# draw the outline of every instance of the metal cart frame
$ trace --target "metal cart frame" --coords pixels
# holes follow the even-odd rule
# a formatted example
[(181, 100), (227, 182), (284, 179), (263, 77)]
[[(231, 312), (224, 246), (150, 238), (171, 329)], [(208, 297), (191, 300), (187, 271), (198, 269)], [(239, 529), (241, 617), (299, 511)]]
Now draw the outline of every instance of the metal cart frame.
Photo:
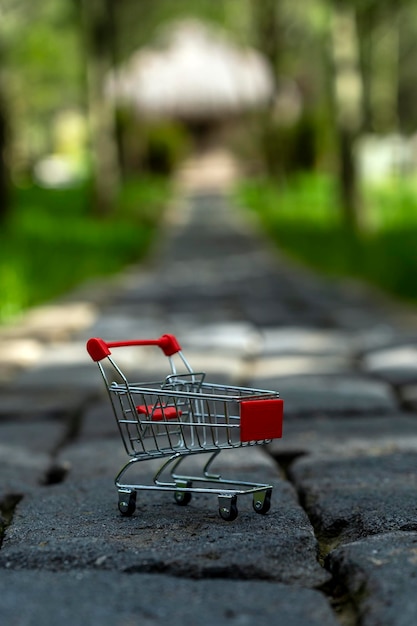
[[(215, 384), (205, 382), (205, 374), (194, 372), (184, 355), (176, 338), (172, 335), (164, 335), (158, 339), (107, 342), (100, 338), (91, 338), (87, 343), (87, 351), (98, 366), (106, 388), (126, 452), (130, 458), (116, 476), (115, 481), (119, 496), (119, 512), (126, 517), (132, 515), (136, 507), (137, 491), (171, 491), (178, 505), (188, 505), (193, 493), (212, 493), (218, 495), (219, 513), (224, 520), (231, 521), (238, 516), (237, 496), (252, 493), (254, 511), (265, 515), (270, 508), (272, 485), (227, 479), (211, 471), (211, 466), (221, 450), (264, 444), (282, 436), (283, 402), (276, 391)], [(131, 383), (111, 355), (111, 349), (131, 346), (158, 346), (168, 358), (171, 372), (164, 380), (153, 383)], [(152, 484), (125, 483), (121, 480), (135, 463), (156, 458), (166, 459), (155, 474)], [(201, 475), (184, 474), (179, 471), (180, 465), (185, 458), (197, 454), (209, 454)], [(181, 366), (181, 373), (177, 368), (178, 362)], [(169, 479), (163, 476), (169, 473)]]

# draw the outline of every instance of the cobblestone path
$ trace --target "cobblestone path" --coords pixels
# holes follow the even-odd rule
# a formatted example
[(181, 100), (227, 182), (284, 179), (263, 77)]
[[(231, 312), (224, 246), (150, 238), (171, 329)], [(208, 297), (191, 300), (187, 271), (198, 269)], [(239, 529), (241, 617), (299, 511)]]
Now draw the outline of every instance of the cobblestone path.
[[(47, 624), (153, 625), (167, 623), (306, 626), (415, 626), (417, 609), (417, 327), (414, 313), (393, 304), (369, 290), (325, 280), (289, 262), (274, 250), (220, 190), (194, 189), (170, 210), (166, 226), (147, 264), (131, 268), (114, 279), (87, 286), (56, 303), (35, 310), (0, 332), (0, 500), (1, 522), (0, 577), (0, 623), (39, 626)], [(113, 478), (126, 458), (97, 369), (86, 353), (85, 342), (91, 335), (113, 340), (160, 336), (166, 332), (176, 335), (190, 363), (211, 381), (279, 390), (285, 403), (284, 437), (267, 446), (223, 451), (217, 467), (239, 478), (269, 482), (274, 486), (270, 513), (256, 516), (248, 499), (239, 497), (239, 515), (233, 523), (221, 520), (213, 495), (194, 496), (189, 506), (178, 507), (169, 493), (139, 493), (136, 512), (130, 517), (119, 516)], [(135, 364), (145, 379), (156, 380), (167, 375), (165, 359), (157, 350), (145, 349)], [(149, 480), (154, 462), (139, 463), (140, 480)]]

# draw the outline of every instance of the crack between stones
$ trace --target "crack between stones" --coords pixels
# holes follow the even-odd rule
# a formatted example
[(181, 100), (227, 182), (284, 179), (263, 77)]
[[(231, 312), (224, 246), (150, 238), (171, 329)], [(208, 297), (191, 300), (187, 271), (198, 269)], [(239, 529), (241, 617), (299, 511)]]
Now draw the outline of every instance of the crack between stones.
[(17, 570), (48, 571), (58, 572), (73, 570), (83, 571), (88, 570), (120, 572), (127, 575), (142, 574), (161, 574), (175, 578), (180, 578), (192, 580), (209, 580), (218, 579), (240, 581), (258, 581), (279, 582), (266, 571), (252, 566), (246, 567), (213, 566), (201, 569), (190, 564), (184, 564), (174, 563), (168, 564), (161, 560), (150, 560), (124, 567), (120, 567), (110, 559), (101, 557), (87, 562), (77, 562), (77, 557), (61, 556), (54, 555), (46, 562), (37, 560), (36, 556), (30, 560), (26, 559), (24, 563), (12, 559), (0, 560), (0, 568)]
[(23, 498), (23, 494), (17, 493), (9, 493), (4, 496), (0, 501), (0, 550), (1, 550), (6, 533), (7, 529), (12, 523), (16, 508), (18, 504)]
[(75, 410), (71, 412), (62, 436), (55, 445), (52, 455), (56, 457), (62, 449), (78, 439), (81, 432), (82, 425), (84, 416), (90, 405), (91, 405), (96, 401), (96, 397), (90, 397), (85, 403), (81, 405)]
[[(276, 581), (266, 572), (252, 567), (248, 569), (238, 567), (216, 566), (194, 571), (189, 567), (185, 569), (175, 564), (167, 565), (162, 562), (157, 561), (130, 566), (120, 571), (128, 575), (138, 573), (157, 574), (194, 580), (213, 579), (256, 581)], [(60, 451), (79, 437), (86, 406), (80, 406), (77, 411), (72, 412), (67, 422), (63, 433), (51, 452), (51, 462), (39, 482), (45, 486), (53, 485), (64, 482), (71, 468), (57, 460)], [(331, 580), (317, 589), (325, 595), (336, 617), (342, 626), (354, 626), (358, 623), (356, 611), (353, 600), (349, 595), (341, 582), (332, 574)], [(325, 557), (338, 543), (336, 537), (332, 540), (323, 536), (309, 514), (301, 493), (295, 487), (289, 476), (288, 470), (294, 461), (305, 453), (297, 453), (278, 457), (274, 457), (284, 479), (291, 483), (298, 495), (300, 505), (306, 513), (312, 525), (318, 546), (318, 562), (325, 570), (330, 571), (325, 565)], [(23, 497), (21, 493), (9, 493), (0, 502), (0, 551), (3, 544), (7, 529), (12, 524), (17, 506)], [(79, 569), (113, 569), (106, 563), (93, 563), (83, 566)], [(39, 570), (39, 564), (33, 563), (33, 569), (27, 563), (23, 569), (32, 569)], [(56, 571), (63, 569), (56, 564), (50, 568)], [(71, 569), (74, 569), (74, 563), (71, 563)]]
[[(72, 413), (68, 421), (62, 437), (58, 441), (51, 451), (50, 456), (51, 461), (45, 471), (38, 479), (38, 483), (43, 486), (55, 485), (64, 481), (70, 469), (69, 465), (57, 461), (57, 457), (61, 449), (73, 440), (77, 438), (81, 427), (83, 411), (84, 407), (80, 407), (78, 411)], [(23, 498), (23, 494), (11, 492), (4, 495), (0, 502), (0, 551), (3, 545), (7, 530), (12, 523), (15, 513), (16, 507)]]
[(51, 461), (38, 483), (43, 486), (49, 486), (58, 484), (64, 482), (70, 470), (70, 465), (57, 460), (59, 453), (67, 446), (78, 439), (80, 434), (84, 415), (88, 406), (94, 402), (96, 398), (90, 398), (86, 403), (78, 407), (78, 409), (71, 412), (66, 422), (63, 434), (58, 440), (50, 453)]
[(122, 570), (126, 574), (144, 573), (151, 574), (162, 574), (178, 578), (182, 578), (194, 580), (203, 580), (218, 579), (244, 581), (265, 581), (276, 582), (274, 578), (264, 571), (251, 567), (247, 569), (235, 566), (233, 568), (226, 566), (214, 566), (209, 568), (193, 570), (190, 566), (184, 567), (176, 565), (167, 565), (161, 561), (154, 561), (156, 562), (145, 563), (138, 565), (133, 565)]
[(306, 514), (312, 527), (317, 543), (317, 560), (320, 566), (328, 572), (331, 576), (330, 580), (318, 588), (326, 597), (333, 611), (336, 618), (342, 626), (356, 626), (359, 622), (359, 616), (356, 602), (347, 589), (342, 580), (337, 577), (326, 565), (326, 557), (339, 543), (339, 539), (337, 534), (328, 535), (322, 532), (316, 519), (311, 514), (307, 505), (305, 495), (297, 487), (291, 479), (289, 472), (291, 466), (300, 456), (305, 456), (304, 452), (290, 454), (274, 455), (273, 457), (279, 468), (284, 479), (291, 484), (297, 495), (299, 504)]

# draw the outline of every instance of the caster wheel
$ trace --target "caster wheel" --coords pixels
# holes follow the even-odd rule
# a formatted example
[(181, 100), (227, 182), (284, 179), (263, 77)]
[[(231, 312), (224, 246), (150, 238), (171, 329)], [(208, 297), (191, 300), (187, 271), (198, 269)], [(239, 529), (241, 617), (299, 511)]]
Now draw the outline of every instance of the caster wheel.
[(253, 507), (256, 513), (261, 514), (266, 514), (270, 510), (271, 504), (271, 498), (272, 490), (268, 488), (268, 490), (254, 494), (253, 501)]
[(181, 491), (182, 488), (192, 488), (192, 481), (176, 481), (177, 492), (176, 490), (174, 496), (175, 502), (180, 506), (184, 506), (188, 505), (192, 498), (192, 493), (187, 491)]
[(131, 492), (119, 492), (119, 498), (118, 507), (120, 512), (122, 516), (131, 516), (135, 512), (136, 506), (136, 491)]
[(222, 519), (226, 521), (232, 521), (236, 519), (238, 515), (237, 500), (236, 495), (231, 497), (219, 497), (219, 514)]
[(192, 494), (190, 492), (186, 492), (176, 491), (174, 495), (175, 502), (180, 506), (184, 506), (188, 505), (192, 498)]

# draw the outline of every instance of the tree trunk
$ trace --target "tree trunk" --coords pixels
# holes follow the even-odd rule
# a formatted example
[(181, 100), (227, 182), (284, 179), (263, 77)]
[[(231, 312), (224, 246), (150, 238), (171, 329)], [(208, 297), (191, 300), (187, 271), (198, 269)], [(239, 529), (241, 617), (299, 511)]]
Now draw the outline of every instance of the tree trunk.
[(387, 7), (381, 17), (378, 4), (365, 4), (357, 8), (357, 21), (361, 72), (363, 85), (363, 97), (364, 101), (363, 114), (363, 131), (381, 133), (395, 132), (398, 127), (398, 115), (397, 108), (399, 85), (399, 20), (397, 8)]
[(362, 125), (363, 115), (363, 84), (359, 66), (359, 51), (354, 8), (344, 3), (334, 8), (331, 25), (331, 36), (333, 68), (333, 86), (339, 158), (339, 185), (344, 221), (349, 230), (356, 231), (359, 227), (361, 221), (358, 183), (356, 166), (354, 154), (354, 144)]
[(10, 190), (9, 170), (7, 160), (8, 138), (8, 121), (6, 108), (2, 94), (0, 92), (0, 224), (4, 224), (9, 214)]
[[(252, 20), (254, 27), (254, 40), (257, 47), (268, 60), (276, 80), (278, 83), (282, 59), (282, 29), (279, 0), (252, 0), (251, 6)], [(273, 112), (275, 93), (260, 121), (261, 147), (264, 165), (269, 176), (282, 183), (285, 178), (285, 155), (282, 146), (283, 142), (281, 137), (282, 131), (276, 124)]]
[(340, 197), (344, 214), (344, 222), (349, 231), (355, 232), (360, 225), (359, 218), (360, 220), (358, 189), (356, 162), (353, 152), (354, 142), (354, 138), (350, 132), (343, 128), (339, 128), (339, 146), (340, 164), (339, 179)]
[(259, 48), (269, 61), (276, 75), (279, 73), (282, 53), (281, 47), (282, 41), (281, 22), (279, 12), (280, 3), (279, 0), (252, 0), (252, 7), (253, 21), (255, 25), (255, 42)]
[(94, 210), (98, 215), (103, 216), (113, 212), (120, 183), (120, 172), (116, 137), (114, 108), (110, 100), (105, 96), (104, 89), (106, 75), (113, 68), (114, 48), (114, 27), (112, 19), (113, 13), (113, 0), (80, 0), (80, 5), (85, 41), (87, 73), (87, 83), (90, 132), (90, 139), (92, 152), (94, 187)]

